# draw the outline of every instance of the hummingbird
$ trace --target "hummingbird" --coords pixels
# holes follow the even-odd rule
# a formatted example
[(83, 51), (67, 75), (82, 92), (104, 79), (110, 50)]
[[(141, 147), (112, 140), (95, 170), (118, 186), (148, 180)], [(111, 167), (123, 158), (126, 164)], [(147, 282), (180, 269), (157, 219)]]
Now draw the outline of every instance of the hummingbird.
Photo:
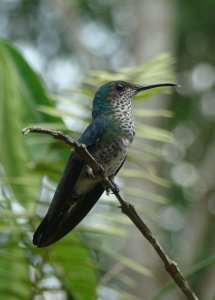
[[(162, 83), (147, 85), (137, 85), (123, 81), (111, 81), (101, 86), (97, 91), (93, 99), (92, 112), (92, 121), (85, 130), (78, 140), (79, 143), (85, 144), (88, 150), (97, 162), (102, 165), (108, 178), (114, 183), (114, 178), (124, 163), (128, 149), (134, 138), (135, 134), (135, 124), (132, 106), (133, 102), (133, 97), (139, 93), (149, 89), (167, 86), (178, 86), (173, 83)], [(95, 204), (107, 188), (100, 177), (95, 175), (92, 170), (77, 153), (73, 151), (69, 157), (61, 178), (55, 192), (51, 203), (46, 215), (36, 230), (33, 237), (33, 244), (38, 247), (46, 247), (58, 241), (78, 225)]]

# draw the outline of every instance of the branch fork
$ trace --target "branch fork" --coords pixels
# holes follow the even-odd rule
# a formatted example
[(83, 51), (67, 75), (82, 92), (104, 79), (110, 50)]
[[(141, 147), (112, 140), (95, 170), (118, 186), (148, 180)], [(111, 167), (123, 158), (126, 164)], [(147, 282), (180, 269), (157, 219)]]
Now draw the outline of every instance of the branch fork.
[(84, 144), (79, 143), (68, 135), (63, 134), (61, 131), (58, 131), (47, 129), (40, 127), (27, 127), (22, 130), (22, 134), (25, 136), (30, 133), (38, 133), (51, 135), (54, 138), (63, 141), (73, 147), (76, 152), (84, 159), (85, 163), (89, 165), (92, 169), (94, 174), (98, 174), (101, 178), (104, 183), (112, 192), (116, 197), (120, 204), (118, 207), (121, 208), (122, 213), (128, 216), (130, 219), (148, 241), (162, 260), (164, 264), (165, 269), (169, 274), (186, 297), (186, 299), (193, 300), (198, 300), (198, 298), (192, 290), (188, 282), (184, 277), (180, 271), (176, 262), (169, 258), (169, 257), (160, 245), (147, 225), (143, 222), (132, 204), (123, 199), (116, 184), (106, 176), (104, 168), (95, 160), (89, 152)]

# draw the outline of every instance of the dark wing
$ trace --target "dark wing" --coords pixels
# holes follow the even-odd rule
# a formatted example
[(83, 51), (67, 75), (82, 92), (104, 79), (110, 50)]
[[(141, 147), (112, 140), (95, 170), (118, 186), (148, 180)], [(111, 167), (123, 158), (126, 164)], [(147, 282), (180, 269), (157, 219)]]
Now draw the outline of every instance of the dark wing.
[[(33, 244), (39, 247), (45, 247), (50, 245), (62, 238), (64, 236), (80, 223), (82, 220), (92, 208), (103, 193), (105, 189), (102, 183), (98, 183), (92, 190), (77, 201), (68, 209), (68, 202), (65, 207), (63, 199), (59, 198), (62, 191), (65, 196), (67, 200), (71, 199), (67, 195), (65, 190), (60, 189), (65, 186), (60, 183), (55, 193), (52, 203), (46, 216), (35, 232), (33, 239)], [(124, 163), (125, 159), (115, 174), (116, 175)], [(56, 196), (58, 190), (59, 192), (58, 196)], [(70, 176), (68, 178), (68, 183)], [(64, 185), (67, 186), (67, 184)]]
[(51, 203), (47, 213), (45, 217), (35, 232), (33, 238), (33, 244), (39, 247), (46, 246), (46, 243), (48, 243), (47, 246), (52, 243), (53, 242), (49, 241), (53, 234), (56, 226), (58, 226), (59, 221), (61, 218), (62, 211), (65, 211), (65, 206), (68, 206), (68, 203), (71, 191), (77, 180), (84, 165), (84, 161), (82, 160), (80, 156), (74, 152), (70, 154), (70, 155), (60, 181), (58, 185)]
[[(90, 192), (79, 198), (74, 201), (73, 192), (73, 188), (77, 181), (84, 165), (83, 159), (77, 154), (73, 152), (70, 156), (67, 163), (60, 181), (56, 190), (51, 204), (45, 217), (35, 232), (33, 238), (33, 244), (39, 247), (44, 247), (49, 245), (60, 239), (75, 227), (80, 222), (93, 206), (103, 193), (104, 189), (101, 184), (96, 185)], [(105, 125), (105, 122), (101, 120), (95, 120), (86, 129), (79, 140), (80, 143), (84, 143), (88, 147), (95, 145), (101, 135)]]

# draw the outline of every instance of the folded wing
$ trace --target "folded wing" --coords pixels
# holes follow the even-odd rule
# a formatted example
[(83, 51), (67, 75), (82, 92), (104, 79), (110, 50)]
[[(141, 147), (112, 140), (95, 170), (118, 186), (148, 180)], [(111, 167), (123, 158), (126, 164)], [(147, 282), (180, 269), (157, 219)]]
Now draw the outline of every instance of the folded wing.
[[(60, 239), (75, 227), (85, 216), (104, 192), (104, 188), (100, 182), (90, 190), (79, 197), (76, 196), (73, 189), (79, 178), (84, 166), (84, 161), (79, 155), (74, 152), (70, 156), (67, 163), (60, 181), (56, 190), (52, 201), (45, 217), (34, 233), (33, 240), (33, 244), (39, 247), (45, 247), (50, 245)], [(89, 148), (96, 145), (105, 127), (105, 122), (99, 119), (92, 122), (87, 128), (79, 140), (80, 143), (84, 143)]]

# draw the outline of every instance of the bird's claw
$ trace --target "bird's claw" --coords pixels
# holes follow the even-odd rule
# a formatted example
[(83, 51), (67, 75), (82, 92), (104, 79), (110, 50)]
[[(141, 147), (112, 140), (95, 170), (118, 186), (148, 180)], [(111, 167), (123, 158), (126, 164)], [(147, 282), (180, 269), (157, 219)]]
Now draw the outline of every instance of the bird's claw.
[(113, 194), (117, 194), (121, 191), (120, 190), (118, 186), (115, 182), (113, 178), (109, 178), (109, 179), (111, 182), (113, 186), (113, 188), (107, 187), (105, 188), (106, 192), (106, 195), (109, 196), (111, 192)]
[(109, 196), (111, 191), (112, 190), (108, 187), (104, 190), (106, 190), (106, 195)]
[(113, 189), (112, 194), (118, 194), (120, 191), (119, 187), (117, 187), (119, 186), (114, 183), (114, 191)]

